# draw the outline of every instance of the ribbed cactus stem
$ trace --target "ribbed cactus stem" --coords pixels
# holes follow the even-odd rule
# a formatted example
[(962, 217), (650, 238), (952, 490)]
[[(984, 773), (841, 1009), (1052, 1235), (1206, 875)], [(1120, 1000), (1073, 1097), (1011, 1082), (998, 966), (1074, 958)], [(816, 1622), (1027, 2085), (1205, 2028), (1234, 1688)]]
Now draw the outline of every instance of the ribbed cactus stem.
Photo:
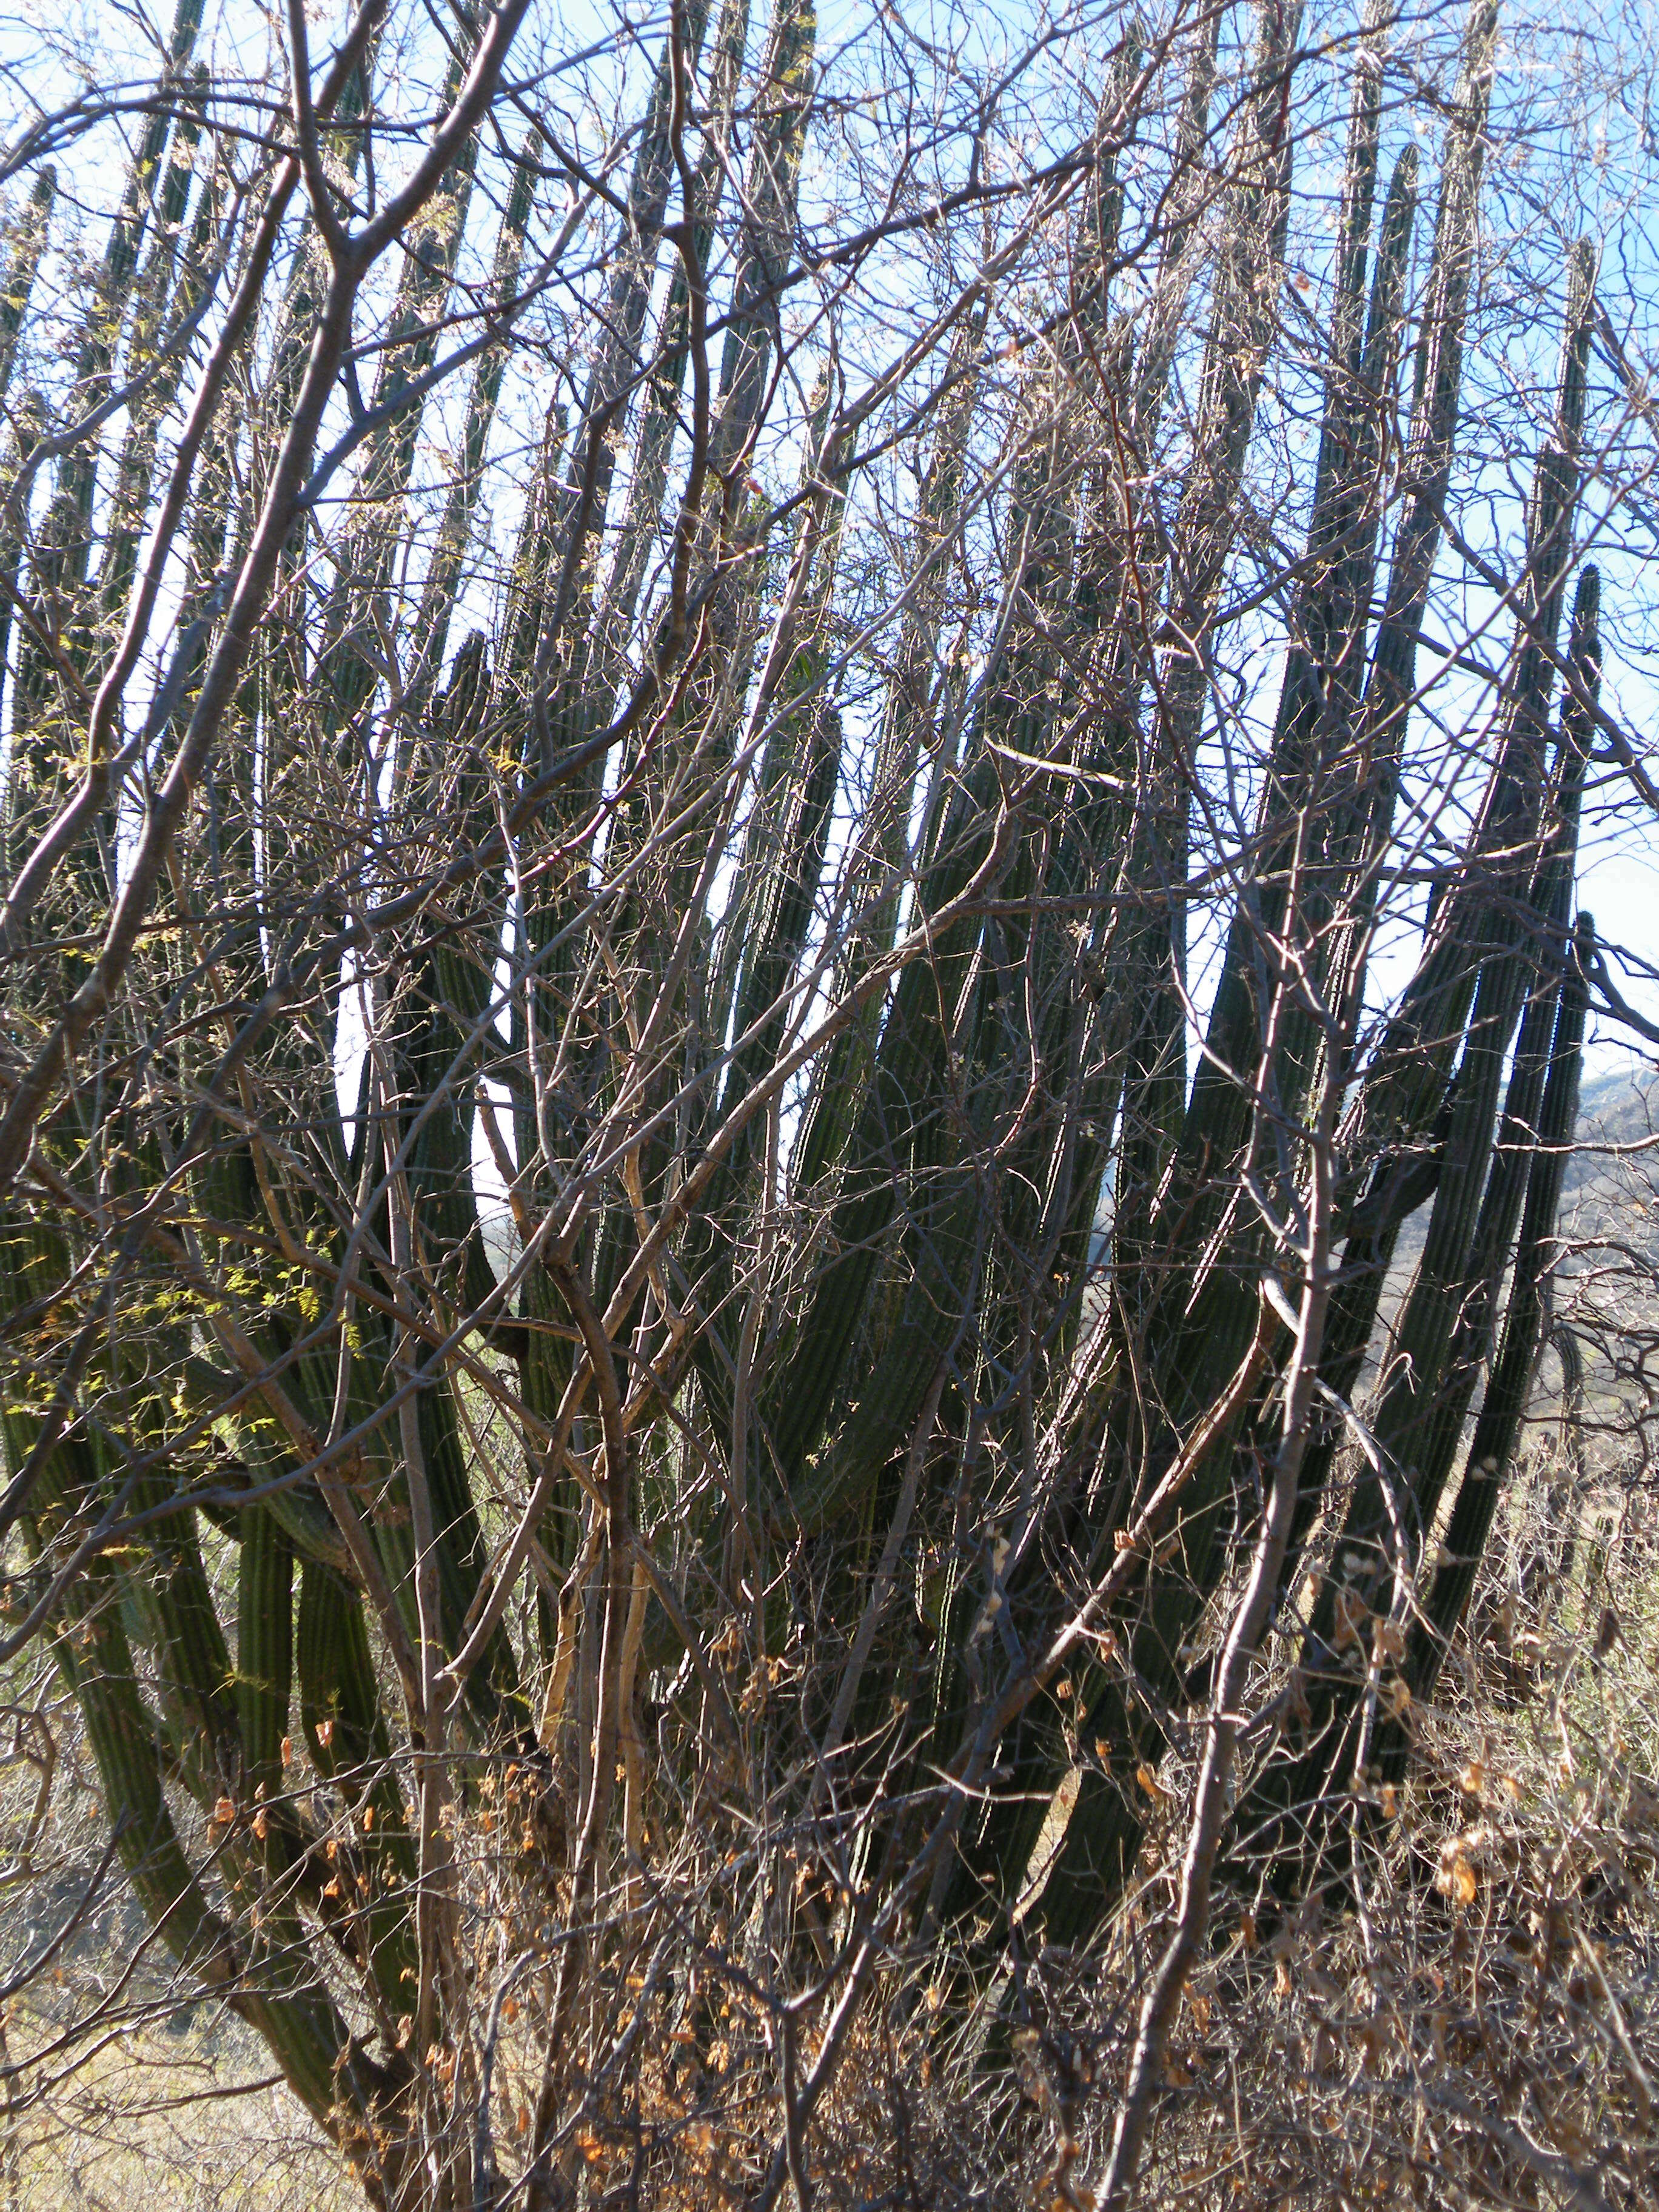
[(813, 84), (817, 21), (815, 0), (776, 0), (762, 75), (757, 118), (745, 192), (747, 220), (720, 374), (721, 410), (714, 437), (711, 468), (718, 475), (731, 480), (757, 427), (779, 308), (778, 291), (793, 239), (799, 177)]
[(1373, 846), (1381, 847), (1391, 824), (1394, 787), (1387, 765), (1398, 760), (1413, 685), (1418, 637), (1430, 579), (1442, 536), (1442, 517), (1459, 421), (1466, 316), (1474, 263), (1477, 211), (1498, 14), (1497, 0), (1471, 0), (1460, 79), (1453, 100), (1430, 274), (1416, 356), (1413, 410), (1405, 463), (1406, 506), (1397, 532), (1382, 614), (1373, 647), (1358, 743), (1378, 756), (1380, 766), (1370, 827)]
[(210, 1984), (224, 1985), (234, 1968), (228, 1929), (214, 1911), (189, 1864), (165, 1799), (156, 1723), (144, 1705), (120, 1613), (116, 1577), (99, 1561), (77, 1582), (76, 1595), (54, 1638), (60, 1672), (77, 1698), (97, 1768), (107, 1824), (117, 1835), (120, 1862), (147, 1916), (174, 1955)]
[[(801, 558), (816, 559), (817, 569), (784, 688), (803, 702), (799, 714), (781, 718), (763, 758), (738, 881), (744, 892), (723, 925), (732, 957), (709, 1009), (712, 1036), (741, 1041), (718, 1096), (715, 1115), (729, 1109), (773, 1059), (790, 1015), (786, 993), (811, 927), (844, 749), (841, 717), (819, 683), (826, 658), (824, 631), (835, 574), (844, 487), (832, 478), (805, 518)], [(706, 1202), (710, 1218), (718, 1218), (745, 1176), (759, 1131), (740, 1137)]]
[[(243, 1763), (243, 1738), (229, 1656), (200, 1548), (196, 1516), (175, 1512), (155, 1524), (149, 1541), (149, 1581), (158, 1632), (157, 1669), (168, 1687), (172, 1722), (185, 1747), (183, 1764), (192, 1789), (210, 1803), (227, 1787), (235, 1787)], [(159, 1506), (165, 1496), (164, 1486), (153, 1480), (141, 1486), (137, 1503)]]
[[(469, 532), (482, 487), (486, 450), (497, 409), (507, 360), (505, 344), (489, 347), (479, 360), (469, 401), (456, 480), (450, 493), (422, 592), (416, 625), (416, 647), (409, 686), (417, 702), (425, 699), (437, 678), (462, 577)], [(496, 246), (492, 286), (495, 313), (499, 318), (509, 310), (517, 295), (523, 252), (534, 204), (536, 139), (527, 139), (516, 165)]]
[[(107, 397), (118, 344), (134, 304), (140, 257), (155, 204), (163, 157), (174, 122), (173, 99), (165, 96), (156, 100), (128, 173), (126, 184), (87, 313), (75, 362), (76, 412), (84, 419)], [(99, 447), (94, 441), (83, 440), (70, 447), (61, 464), (54, 502), (53, 543), (47, 574), (58, 589), (74, 588), (84, 580), (91, 544), (91, 527)], [(202, 15), (202, 0), (179, 0), (170, 46), (171, 69), (180, 71), (194, 43)], [(180, 125), (183, 132), (199, 128), (199, 118), (191, 112)]]
[[(622, 636), (633, 621), (653, 552), (658, 548), (671, 448), (679, 422), (681, 398), (690, 358), (690, 289), (684, 249), (672, 274), (657, 335), (655, 358), (647, 369), (644, 408), (635, 444), (635, 468), (626, 512), (606, 589), (604, 617), (608, 635)], [(726, 180), (738, 82), (749, 31), (750, 0), (723, 0), (706, 95), (708, 120), (691, 181), (690, 256), (702, 282), (713, 242), (714, 227)]]
[[(216, 179), (204, 180), (189, 237), (185, 240), (179, 280), (168, 298), (168, 281), (179, 249), (179, 236), (191, 184), (199, 125), (181, 124), (162, 197), (157, 236), (143, 286), (144, 296), (133, 335), (131, 352), (141, 359), (170, 326), (174, 331), (201, 309), (219, 273), (215, 247), (221, 204)], [(134, 406), (118, 463), (98, 590), (106, 633), (99, 657), (105, 658), (132, 580), (149, 501), (161, 422), (176, 404), (189, 362), (188, 350), (181, 348), (150, 383)]]
[(418, 1863), (384, 1720), (376, 1698), (374, 1667), (360, 1597), (339, 1577), (313, 1561), (302, 1566), (295, 1643), (301, 1723), (318, 1772), (340, 1787), (351, 1804), (373, 1887), (366, 1913), (368, 1961), (377, 1988), (392, 2018), (406, 2010), (418, 1965), (414, 1891)]
[(1224, 10), (1209, 8), (1202, 12), (1188, 62), (1186, 82), (1176, 117), (1167, 232), (1147, 327), (1130, 382), (1126, 415), (1137, 455), (1144, 465), (1154, 451), (1177, 348), (1183, 333), (1186, 302), (1207, 246), (1200, 222), (1214, 185), (1206, 155), (1211, 106), (1217, 79), (1218, 42)]
[(1425, 1625), (1413, 1641), (1411, 1678), (1415, 1695), (1429, 1695), (1449, 1642), (1467, 1607), (1515, 1453), (1541, 1339), (1548, 1274), (1556, 1254), (1556, 1224), (1565, 1172), (1575, 1131), (1588, 998), (1586, 970), (1595, 946), (1593, 918), (1580, 914), (1563, 983), (1535, 1149), (1530, 1156), (1524, 1217), (1502, 1339), (1469, 1450), (1468, 1462), (1443, 1547), (1444, 1561), (1428, 1593)]
[[(1419, 1507), (1431, 1514), (1446, 1464), (1445, 1419), (1437, 1451), (1431, 1447), (1434, 1407), (1446, 1388), (1446, 1363), (1468, 1295), (1504, 1264), (1516, 1201), (1499, 1175), (1486, 1250), (1479, 1249), (1479, 1209), (1491, 1153), (1492, 1122), (1511, 1028), (1527, 992), (1528, 965), (1521, 939), (1529, 869), (1525, 856), (1539, 835), (1543, 775), (1540, 727), (1547, 706), (1563, 578), (1571, 539), (1574, 459), (1584, 404), (1583, 362), (1590, 310), (1589, 269), (1582, 252), (1574, 255), (1555, 427), (1540, 457), (1528, 532), (1528, 574), (1514, 678), (1498, 762), (1478, 824), (1475, 864), (1442, 908), (1419, 976), (1435, 983), (1432, 1000), (1443, 1007), (1474, 999), (1450, 1126), (1441, 1152), (1436, 1200), (1419, 1273), (1398, 1331), (1398, 1356), (1373, 1421), (1382, 1449), (1404, 1454), (1420, 1483)], [(1528, 1124), (1534, 1105), (1528, 1086), (1541, 1079), (1541, 1039), (1517, 1067), (1516, 1121)]]
[[(943, 1106), (938, 1077), (952, 1051), (973, 1059), (975, 1011), (964, 996), (975, 959), (979, 931), (972, 921), (959, 921), (936, 940), (932, 960), (907, 967), (898, 981), (844, 1170), (842, 1192), (830, 1218), (830, 1249), (840, 1255), (828, 1265), (777, 1372), (766, 1408), (787, 1489), (823, 1430), (881, 1255), (883, 1237), (903, 1196), (904, 1179), (918, 1146), (938, 1141)], [(955, 896), (987, 856), (995, 822), (995, 769), (987, 756), (964, 781), (937, 861), (923, 878), (919, 896), (935, 912)]]
[[(946, 593), (939, 548), (951, 535), (959, 514), (966, 447), (980, 386), (981, 347), (990, 305), (987, 297), (967, 319), (953, 342), (943, 384), (946, 394), (910, 540), (908, 568), (921, 581), (911, 595), (898, 645), (896, 669), (884, 695), (882, 729), (858, 843), (848, 862), (859, 924), (836, 977), (837, 988), (848, 989), (891, 945), (896, 926), (919, 766), (931, 752), (937, 790), (954, 763), (947, 751), (953, 696), (937, 678)], [(836, 1040), (817, 1076), (794, 1157), (793, 1172), (808, 1189), (839, 1159), (852, 1135), (874, 1059), (883, 1008), (876, 1000)]]
[[(1382, 506), (1376, 470), (1389, 392), (1388, 380), (1416, 207), (1416, 153), (1409, 145), (1400, 157), (1385, 204), (1364, 356), (1357, 333), (1342, 332), (1343, 353), (1332, 345), (1319, 468), (1309, 532), (1310, 574), (1298, 596), (1258, 826), (1262, 848), (1256, 898), (1236, 914), (1203, 1055), (1195, 1079), (1184, 1149), (1227, 1158), (1246, 1140), (1251, 1111), (1249, 1089), (1239, 1078), (1255, 1066), (1259, 1052), (1258, 951), (1283, 927), (1292, 862), (1298, 866), (1304, 937), (1318, 974), (1334, 972), (1335, 959), (1321, 959), (1332, 910), (1346, 891), (1353, 767), (1347, 739), (1365, 635)], [(1286, 1111), (1297, 1112), (1312, 1082), (1310, 1021), (1286, 1013), (1277, 1092)], [(1310, 818), (1316, 823), (1314, 850), (1306, 851), (1299, 825)], [(1351, 248), (1344, 256), (1341, 282), (1355, 282)]]
[[(620, 434), (638, 394), (641, 375), (640, 353), (670, 190), (675, 176), (673, 134), (678, 118), (677, 78), (696, 66), (708, 21), (708, 0), (694, 0), (676, 26), (675, 36), (684, 36), (684, 52), (677, 57), (672, 37), (659, 60), (638, 148), (610, 284), (599, 341), (565, 477), (550, 499), (544, 526), (551, 535), (548, 568), (551, 592), (538, 647), (538, 668), (550, 670), (556, 653), (564, 649), (585, 661), (593, 641), (585, 629), (592, 611), (592, 546), (607, 518)], [(579, 695), (581, 679), (576, 676), (570, 688)]]
[(1280, 289), (1293, 144), (1289, 122), (1302, 10), (1270, 3), (1258, 10), (1252, 91), (1228, 165), (1236, 179), (1222, 228), (1192, 458), (1176, 522), (1157, 687), (1122, 890), (1146, 913), (1123, 958), (1133, 1012), (1121, 1116), (1114, 1243), (1127, 1294), (1145, 1265), (1150, 1216), (1176, 1145), (1186, 1105), (1185, 902), (1165, 889), (1185, 882), (1194, 763), (1205, 712), (1218, 593), (1238, 521), (1238, 496)]
[[(287, 1534), (264, 1507), (255, 1505), (242, 1509), (239, 1562), (237, 1699), (245, 1762), (240, 1784), (245, 1807), (276, 1798), (282, 1786), (283, 1739), (288, 1735), (293, 1671), (293, 1550)], [(268, 1819), (264, 1863), (274, 1874), (281, 1869), (283, 1824)]]
[[(406, 247), (396, 300), (370, 404), (378, 423), (368, 440), (359, 477), (358, 495), (368, 517), (338, 568), (325, 620), (325, 648), (336, 731), (344, 730), (368, 701), (376, 684), (379, 654), (368, 640), (376, 599), (384, 590), (403, 537), (405, 509), (425, 409), (421, 396), (398, 405), (400, 392), (416, 385), (436, 356), (441, 319), (462, 251), (477, 164), (477, 136), (465, 140)], [(465, 75), (471, 33), (450, 59), (442, 90), (442, 106), (453, 104)]]
[(0, 399), (9, 388), (19, 339), (46, 238), (49, 216), (57, 189), (57, 173), (47, 166), (40, 172), (23, 209), (13, 228), (11, 254), (0, 291)]
[[(1491, 1358), (1493, 1308), (1528, 1188), (1557, 1016), (1568, 927), (1584, 761), (1583, 702), (1595, 697), (1599, 670), (1599, 577), (1589, 567), (1581, 580), (1575, 609), (1570, 660), (1577, 684), (1564, 725), (1540, 843), (1542, 854), (1522, 927), (1516, 966), (1528, 996), (1515, 1046), (1509, 1088), (1480, 1210), (1463, 1272), (1465, 1284), (1437, 1413), (1417, 1461), (1413, 1485), (1420, 1516), (1431, 1520), (1453, 1462), (1478, 1364)], [(1460, 1091), (1472, 1096), (1474, 1085), (1460, 1075)]]

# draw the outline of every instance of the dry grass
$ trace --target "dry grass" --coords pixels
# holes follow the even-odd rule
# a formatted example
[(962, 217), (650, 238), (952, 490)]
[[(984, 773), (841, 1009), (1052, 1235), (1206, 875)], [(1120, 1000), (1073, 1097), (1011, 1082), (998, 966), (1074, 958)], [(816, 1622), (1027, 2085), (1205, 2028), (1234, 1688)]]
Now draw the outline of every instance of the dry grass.
[[(240, 2083), (270, 2081), (271, 2061), (250, 2033), (222, 2024), (183, 2030), (131, 2028), (110, 2039), (53, 2086), (34, 2075), (27, 2105), (15, 2120), (0, 2185), (5, 2212), (356, 2212), (362, 2202), (351, 2175), (284, 2086), (267, 2086), (249, 2095), (234, 2094)], [(43, 2025), (38, 2016), (12, 2023), (14, 2045), (26, 2047)]]

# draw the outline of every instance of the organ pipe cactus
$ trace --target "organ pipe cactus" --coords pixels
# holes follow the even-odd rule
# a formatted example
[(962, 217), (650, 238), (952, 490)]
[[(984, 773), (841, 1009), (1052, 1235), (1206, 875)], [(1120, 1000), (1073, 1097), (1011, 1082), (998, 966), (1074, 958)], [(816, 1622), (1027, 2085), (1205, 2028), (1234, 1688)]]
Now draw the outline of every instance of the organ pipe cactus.
[[(252, 186), (227, 143), (188, 0), (100, 264), (87, 278), (66, 396), (17, 401), (0, 515), (11, 621), (6, 905), (0, 915), (21, 1055), (0, 1120), (9, 1532), (27, 1633), (50, 1638), (143, 1909), (188, 1970), (243, 2011), (385, 2207), (490, 2201), (497, 2152), (457, 2118), (485, 2041), (466, 2024), (470, 1878), (455, 1839), (516, 1811), (513, 1881), (561, 1936), (541, 1942), (548, 2051), (580, 2050), (581, 1977), (623, 1970), (651, 1838), (690, 1777), (811, 1840), (844, 1813), (919, 1941), (976, 1926), (966, 1971), (992, 1981), (1011, 1922), (1085, 1944), (1121, 1898), (1194, 1654), (1252, 1522), (1255, 1474), (1280, 1419), (1291, 1232), (1322, 1112), (1339, 1097), (1334, 1213), (1340, 1256), (1290, 1556), (1315, 1575), (1297, 1646), (1310, 1713), (1294, 1751), (1251, 1787), (1279, 1842), (1353, 1778), (1359, 1682), (1338, 1634), (1422, 1578), (1421, 1537), (1450, 1504), (1407, 1678), (1425, 1696), (1492, 1528), (1545, 1323), (1563, 1164), (1572, 1134), (1590, 925), (1569, 926), (1584, 767), (1599, 712), (1598, 580), (1577, 559), (1596, 268), (1569, 255), (1560, 380), (1527, 518), (1488, 791), (1429, 918), (1420, 961), (1364, 1043), (1368, 950), (1399, 827), (1430, 580), (1444, 550), (1490, 133), (1497, 10), (1473, 0), (1436, 182), (1391, 149), (1389, 39), (1399, 29), (1370, 0), (1341, 96), (1347, 114), (1299, 548), (1271, 593), (1248, 581), (1272, 534), (1254, 501), (1293, 327), (1286, 273), (1303, 251), (1301, 104), (1326, 66), (1312, 9), (1220, 10), (1169, 38), (1126, 20), (1073, 152), (1000, 210), (874, 371), (879, 287), (848, 289), (890, 232), (927, 241), (945, 217), (896, 181), (885, 213), (836, 243), (822, 210), (817, 20), (796, 0), (677, 11), (637, 114), (594, 168), (550, 113), (471, 101), (511, 9), (471, 18), (438, 91), (424, 196), (394, 236), (373, 337), (338, 306), (354, 231), (391, 191), (374, 137), (392, 94), (373, 23)], [(1217, 803), (1228, 655), (1273, 609), (1282, 671), (1257, 791)], [(0, 294), (0, 400), (26, 357), (54, 216), (51, 173), (33, 179), (12, 223)], [(1401, 1222), (1432, 1200), (1426, 1243), (1364, 1419), (1368, 1469), (1344, 1463)], [(523, 2172), (551, 2203), (574, 2079), (550, 2059)], [(1227, 888), (1219, 979), (1200, 1026), (1187, 908)], [(1079, 1605), (1092, 1606), (1064, 1697), (1026, 1695), (1031, 1665)], [(827, 1954), (835, 1933), (802, 1911), (788, 1939)], [(149, 637), (154, 694), (118, 705)]]

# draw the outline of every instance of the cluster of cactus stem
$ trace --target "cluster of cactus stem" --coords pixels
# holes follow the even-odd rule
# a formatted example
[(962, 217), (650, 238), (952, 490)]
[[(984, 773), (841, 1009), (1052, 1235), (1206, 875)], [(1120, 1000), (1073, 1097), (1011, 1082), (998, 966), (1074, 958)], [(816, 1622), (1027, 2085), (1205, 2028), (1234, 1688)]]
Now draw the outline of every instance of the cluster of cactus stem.
[[(686, 5), (634, 149), (580, 403), (562, 396), (531, 438), (523, 522), (495, 617), (459, 635), (510, 355), (510, 318), (473, 368), (458, 460), (434, 535), (417, 500), (421, 392), (475, 234), (477, 141), (410, 239), (362, 453), (354, 522), (318, 562), (301, 520), (180, 843), (176, 924), (143, 953), (102, 1049), (108, 1073), (80, 1081), (36, 1140), (34, 1165), (4, 1203), (8, 1334), (33, 1363), (4, 1418), (9, 1510), (34, 1560), (17, 1604), (77, 1558), (39, 1624), (78, 1701), (120, 1855), (145, 1910), (186, 1965), (246, 2013), (298, 2092), (371, 2166), (413, 2066), (405, 2016), (427, 1972), (415, 1903), (428, 1839), (410, 1801), (396, 1673), (376, 1589), (447, 1664), (492, 1589), (480, 1407), (511, 1404), (525, 1480), (544, 1495), (537, 1605), (497, 1614), (448, 1722), (471, 1759), (540, 1761), (549, 1856), (613, 1828), (636, 1852), (647, 1799), (640, 1698), (732, 1633), (760, 1664), (805, 1625), (842, 1691), (800, 1740), (882, 1742), (866, 1863), (901, 1852), (931, 1789), (1018, 1655), (1042, 1644), (1218, 1407), (1185, 1480), (1174, 1541), (1150, 1547), (1066, 1700), (1037, 1699), (927, 1903), (932, 1926), (1036, 1911), (1053, 1942), (1085, 1942), (1117, 1902), (1140, 1842), (1165, 1717), (1193, 1697), (1189, 1658), (1247, 1534), (1292, 1333), (1263, 1305), (1285, 1262), (1251, 1193), (1306, 1175), (1320, 1103), (1336, 1089), (1331, 1311), (1291, 1559), (1322, 1564), (1310, 1619), (1279, 1616), (1308, 1701), (1294, 1747), (1252, 1784), (1253, 1828), (1300, 1870), (1320, 1810), (1376, 1791), (1408, 1747), (1492, 1528), (1546, 1328), (1556, 1213), (1576, 1109), (1590, 922), (1571, 912), (1575, 843), (1598, 673), (1597, 580), (1582, 571), (1562, 646), (1595, 267), (1577, 253), (1553, 426), (1540, 453), (1486, 799), (1427, 926), (1421, 957), (1364, 1053), (1365, 955), (1394, 846), (1419, 636), (1453, 468), (1497, 21), (1495, 0), (1473, 0), (1430, 236), (1413, 145), (1382, 181), (1386, 15), (1372, 3), (1352, 86), (1306, 548), (1288, 602), (1279, 708), (1203, 1050), (1189, 1052), (1184, 885), (1256, 410), (1280, 338), (1302, 8), (1265, 3), (1221, 153), (1210, 142), (1223, 9), (1189, 43), (1158, 264), (1133, 313), (1114, 299), (1139, 34), (1109, 71), (1086, 184), (1070, 204), (1082, 276), (1018, 398), (1000, 494), (1002, 617), (982, 656), (953, 651), (953, 548), (982, 439), (988, 284), (941, 343), (883, 697), (856, 743), (837, 688), (848, 681), (855, 455), (867, 424), (821, 385), (787, 524), (769, 541), (754, 454), (784, 373), (799, 181), (811, 123), (817, 26), (811, 0)], [(0, 295), (0, 641), (9, 665), (9, 883), (80, 774), (87, 703), (110, 663), (175, 414), (236, 214), (193, 59), (200, 0), (181, 0), (163, 97), (146, 125), (101, 264), (91, 277), (69, 416), (91, 419), (126, 379), (125, 406), (79, 440), (12, 385), (54, 214), (42, 170), (12, 227)], [(274, 289), (242, 418), (214, 428), (198, 474), (175, 635), (145, 738), (164, 754), (252, 530), (261, 456), (292, 402), (317, 308), (314, 240)], [(337, 958), (224, 1085), (201, 1088), (276, 963), (310, 944), (342, 793), (426, 890), (373, 948), (375, 1012), (344, 1112), (336, 1076), (354, 988)], [(78, 914), (104, 911), (118, 868), (120, 785), (111, 781), (22, 948), (39, 988), (74, 988)], [(347, 1797), (367, 1903), (340, 1902), (283, 1785), (295, 1718), (317, 1773)], [(1432, 1202), (1357, 1461), (1347, 1411), (1403, 1221)], [(511, 178), (489, 284), (507, 318), (538, 230), (534, 135)], [(1367, 1621), (1407, 1625), (1407, 1698), (1366, 1698)], [(1172, 504), (1155, 495), (1188, 340), (1191, 456)], [(514, 805), (525, 866), (444, 876)], [(511, 1183), (516, 1241), (485, 1236), (479, 1164), (487, 1138)], [(380, 2033), (378, 2049), (347, 2026), (318, 1948), (349, 1961)], [(210, 1875), (179, 1807), (234, 1815)], [(337, 109), (335, 158), (350, 173), (362, 82)], [(604, 1494), (558, 1470), (558, 1435), (600, 1469)], [(793, 1062), (805, 1006), (847, 1010)], [(718, 319), (705, 283), (717, 237), (733, 239)], [(915, 1603), (888, 1603), (896, 1557), (915, 1560)]]

